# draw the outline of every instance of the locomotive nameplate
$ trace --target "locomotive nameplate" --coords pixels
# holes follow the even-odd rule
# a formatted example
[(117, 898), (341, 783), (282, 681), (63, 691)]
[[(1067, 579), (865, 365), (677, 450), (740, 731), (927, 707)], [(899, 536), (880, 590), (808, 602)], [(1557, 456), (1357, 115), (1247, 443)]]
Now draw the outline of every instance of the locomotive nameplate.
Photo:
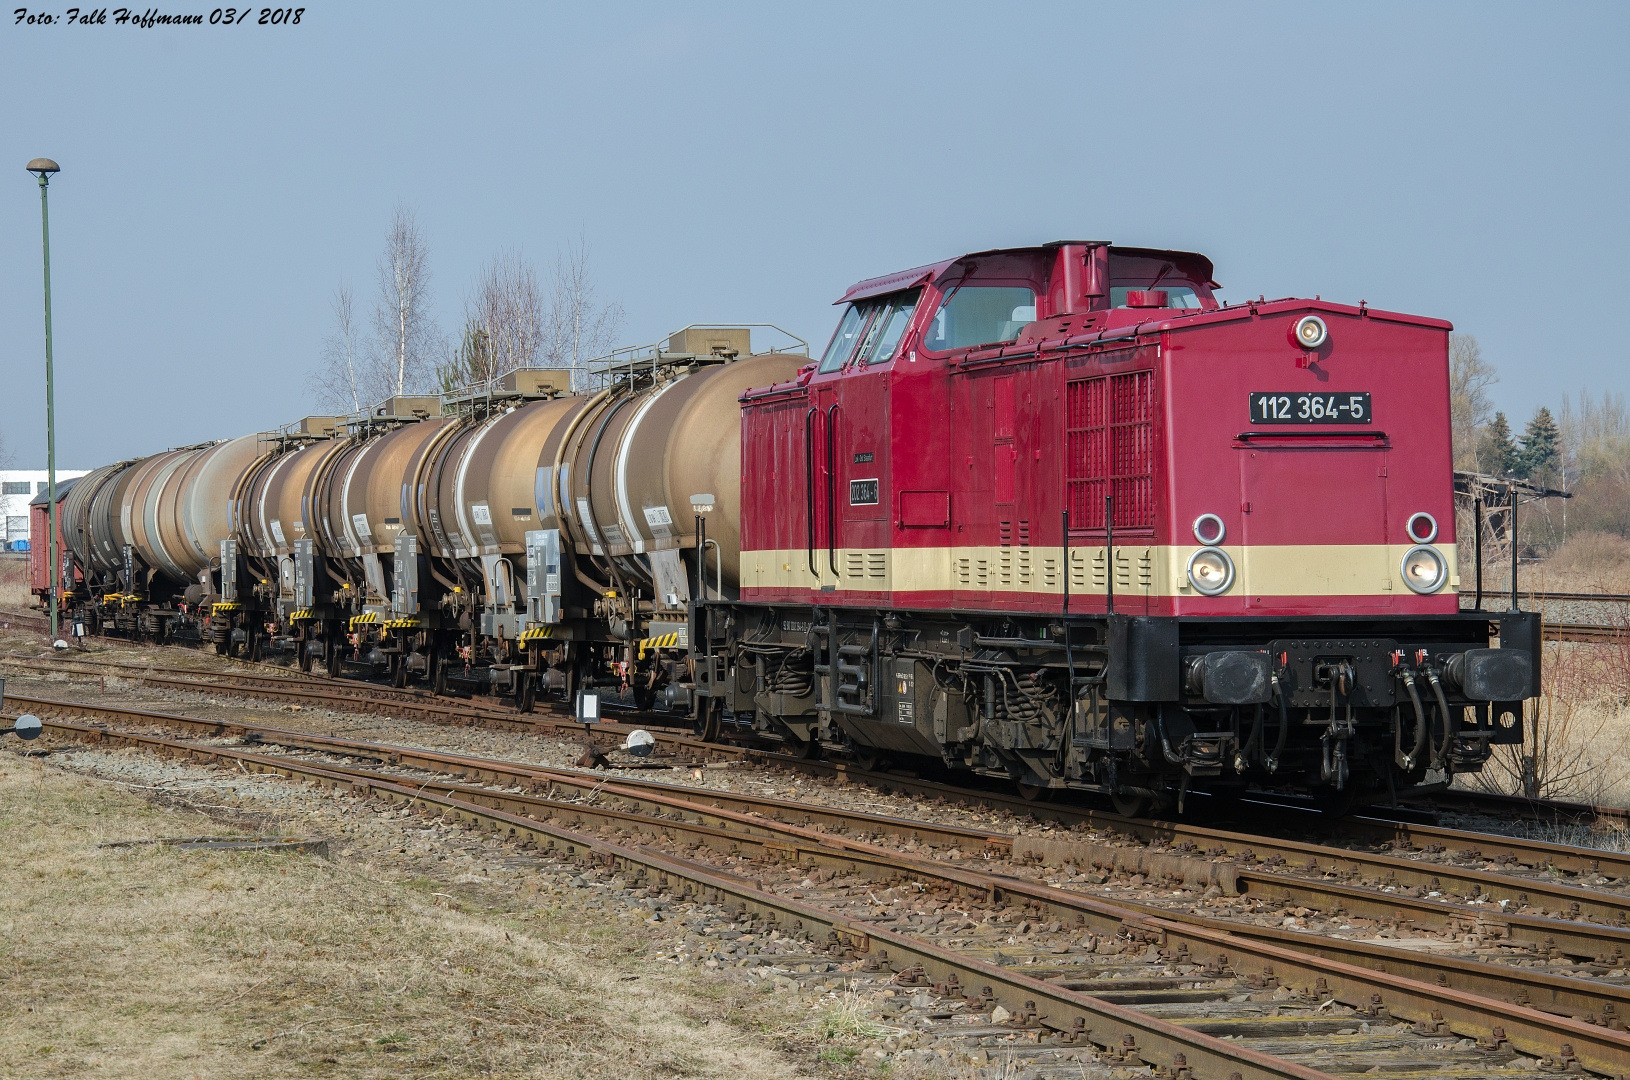
[(1370, 424), (1371, 420), (1371, 393), (1336, 393), (1252, 392), (1249, 399), (1250, 424)]
[(854, 506), (867, 505), (877, 505), (879, 501), (879, 481), (875, 479), (850, 480), (850, 505)]

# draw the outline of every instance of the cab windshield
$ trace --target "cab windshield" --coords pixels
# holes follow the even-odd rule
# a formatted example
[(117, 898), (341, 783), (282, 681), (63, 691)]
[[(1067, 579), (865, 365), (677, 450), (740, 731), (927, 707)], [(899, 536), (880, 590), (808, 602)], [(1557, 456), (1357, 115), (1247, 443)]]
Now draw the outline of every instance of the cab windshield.
[(850, 306), (845, 312), (818, 369), (822, 373), (837, 372), (852, 361), (867, 365), (884, 363), (894, 358), (913, 314), (920, 294), (913, 291), (893, 296), (867, 300)]

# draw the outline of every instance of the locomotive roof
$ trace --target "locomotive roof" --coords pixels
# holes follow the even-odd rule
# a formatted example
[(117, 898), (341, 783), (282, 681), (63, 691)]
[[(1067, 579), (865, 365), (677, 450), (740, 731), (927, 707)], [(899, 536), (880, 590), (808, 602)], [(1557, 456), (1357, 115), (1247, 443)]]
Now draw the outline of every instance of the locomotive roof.
[(1059, 240), (1036, 246), (983, 250), (903, 271), (863, 280), (853, 285), (834, 303), (841, 304), (912, 288), (935, 279), (956, 264), (971, 258), (999, 255), (1005, 256), (1046, 253), (1064, 245), (1078, 245), (1086, 247), (1109, 247), (1112, 254), (1137, 258), (1165, 258), (1177, 264), (1213, 288), (1218, 286), (1211, 280), (1214, 268), (1210, 259), (1199, 253), (1173, 250), (1115, 246), (1106, 241)]

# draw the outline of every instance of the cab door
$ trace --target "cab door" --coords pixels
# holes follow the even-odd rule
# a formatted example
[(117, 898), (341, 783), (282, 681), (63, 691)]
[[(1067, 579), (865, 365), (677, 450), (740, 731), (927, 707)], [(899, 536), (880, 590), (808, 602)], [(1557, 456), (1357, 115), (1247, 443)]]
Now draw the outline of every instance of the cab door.
[(817, 414), (812, 418), (819, 429), (825, 497), (817, 513), (824, 519), (826, 546), (824, 568), (839, 591), (861, 594), (855, 599), (886, 600), (891, 590), (891, 525), (893, 486), (890, 471), (890, 388), (894, 357), (915, 309), (916, 291), (867, 302), (849, 310), (811, 386)]

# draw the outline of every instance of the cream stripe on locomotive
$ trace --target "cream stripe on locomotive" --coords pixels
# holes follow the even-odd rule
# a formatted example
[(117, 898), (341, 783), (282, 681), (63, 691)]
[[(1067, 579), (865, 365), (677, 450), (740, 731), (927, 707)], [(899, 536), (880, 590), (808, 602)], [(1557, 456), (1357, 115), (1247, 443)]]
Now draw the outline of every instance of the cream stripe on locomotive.
[[(810, 574), (806, 549), (742, 551), (741, 588), (814, 589), (829, 585), (841, 590), (876, 592), (982, 591), (1062, 594), (1062, 549), (1047, 547), (990, 547), (870, 549), (836, 549), (837, 575), (829, 569), (827, 550), (816, 550), (817, 575)], [(1259, 545), (1223, 547), (1235, 564), (1237, 577), (1225, 596), (1351, 596), (1409, 592), (1400, 575), (1400, 562), (1413, 545)], [(1187, 579), (1188, 562), (1199, 546), (1115, 546), (1115, 592), (1157, 596), (1200, 596)], [(1070, 548), (1071, 594), (1106, 594), (1105, 548), (1081, 546)], [(1458, 588), (1457, 554), (1454, 545), (1434, 545), (1450, 570), (1442, 591)]]

